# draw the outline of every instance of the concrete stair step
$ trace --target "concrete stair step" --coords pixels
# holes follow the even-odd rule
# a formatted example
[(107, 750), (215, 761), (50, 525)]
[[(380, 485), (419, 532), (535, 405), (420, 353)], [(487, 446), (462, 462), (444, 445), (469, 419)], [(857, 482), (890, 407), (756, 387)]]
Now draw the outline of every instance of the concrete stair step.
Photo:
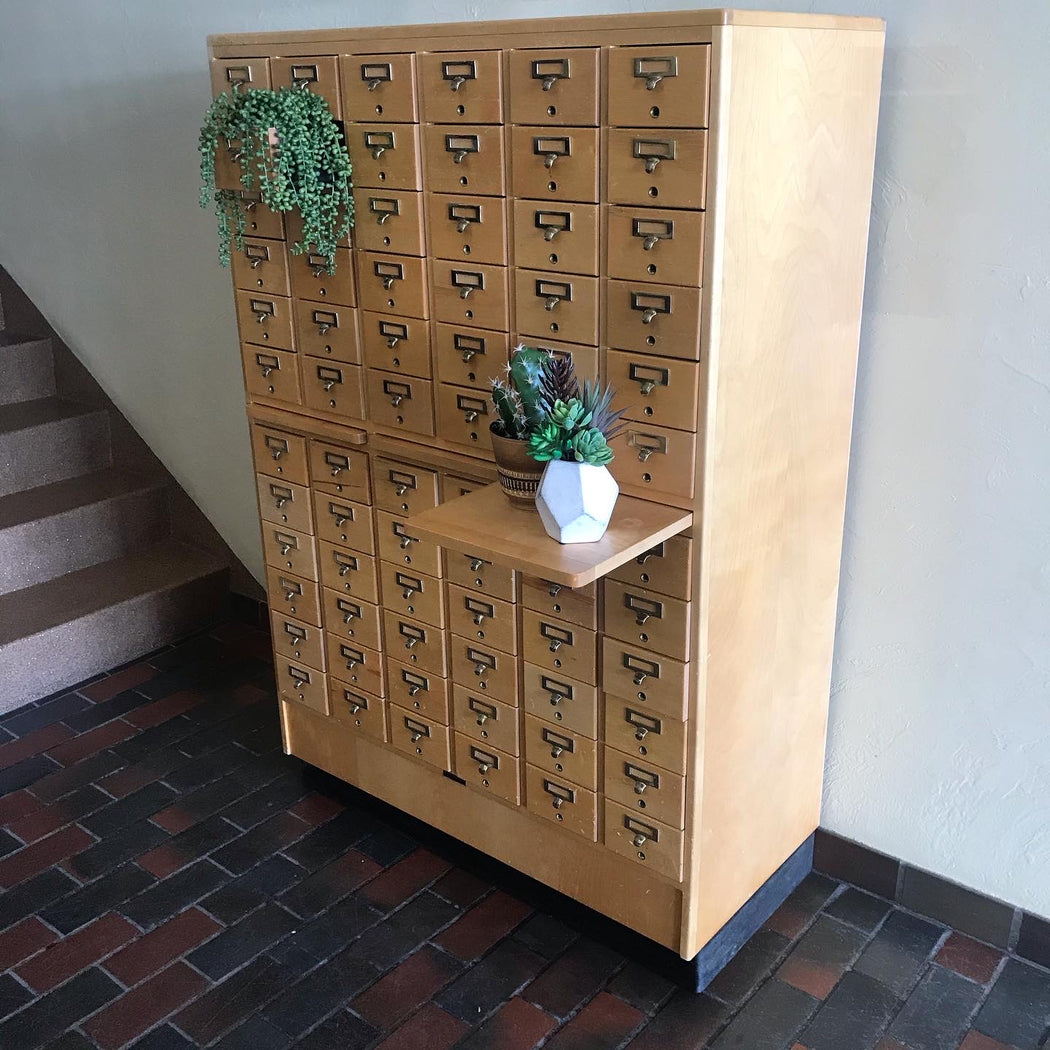
[(220, 557), (169, 539), (146, 549), (0, 596), (0, 712), (52, 693), (165, 644), (225, 614), (228, 569)]
[(104, 410), (94, 409), (55, 397), (0, 405), (0, 496), (104, 469), (112, 463), (108, 417)]
[(104, 561), (109, 561), (159, 542), (169, 534), (170, 522), (164, 486), (118, 469), (108, 469), (0, 497), (0, 594), (10, 593)]
[(56, 393), (54, 362), (50, 339), (30, 336), (20, 336), (0, 330), (0, 405), (51, 397)]

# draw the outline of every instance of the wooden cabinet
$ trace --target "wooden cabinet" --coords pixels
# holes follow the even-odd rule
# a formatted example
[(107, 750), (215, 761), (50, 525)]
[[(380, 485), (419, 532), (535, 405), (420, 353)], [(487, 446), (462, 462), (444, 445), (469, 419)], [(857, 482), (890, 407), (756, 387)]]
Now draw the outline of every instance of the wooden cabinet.
[[(300, 227), (248, 197), (248, 235), (232, 266), (285, 748), (691, 958), (729, 923), (738, 944), (800, 877), (783, 866), (817, 825), (883, 40), (879, 20), (718, 10), (310, 33), (246, 35), (211, 38), (212, 90), (291, 86), (320, 93), (343, 124), (353, 165), (356, 226), (330, 273), (318, 257), (291, 251)], [(528, 556), (538, 517), (472, 519), (456, 541), (426, 524), (493, 481), (488, 390), (518, 340), (573, 356), (581, 375), (612, 382), (625, 417), (612, 468), (626, 502), (674, 516), (674, 525), (578, 578)], [(223, 178), (237, 177), (223, 149)]]

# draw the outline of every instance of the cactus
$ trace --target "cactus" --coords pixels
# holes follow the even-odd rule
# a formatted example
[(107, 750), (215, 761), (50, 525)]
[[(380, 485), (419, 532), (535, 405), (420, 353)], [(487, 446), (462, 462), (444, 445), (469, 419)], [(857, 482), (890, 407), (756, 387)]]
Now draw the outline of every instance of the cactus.
[(515, 393), (499, 380), (493, 380), (491, 396), (499, 418), (502, 435), (509, 438), (518, 439), (523, 439), (528, 436), (525, 419)]
[(522, 411), (530, 431), (542, 425), (545, 414), (541, 404), (542, 382), (545, 366), (551, 357), (550, 352), (538, 348), (519, 345), (512, 355), (510, 366), (510, 379), (520, 401)]

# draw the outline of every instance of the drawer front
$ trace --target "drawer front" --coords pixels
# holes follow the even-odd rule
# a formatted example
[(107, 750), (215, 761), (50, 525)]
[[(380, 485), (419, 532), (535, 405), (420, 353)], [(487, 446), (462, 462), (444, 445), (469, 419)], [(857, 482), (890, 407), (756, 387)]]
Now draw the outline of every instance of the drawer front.
[(347, 127), (348, 147), (353, 167), (354, 187), (388, 190), (422, 190), (418, 127), (413, 124), (382, 124), (362, 123)]
[(436, 433), (432, 397), (432, 385), (429, 381), (412, 376), (391, 373), (369, 368), (367, 372), (368, 395), (371, 419), (374, 423), (410, 433), (432, 436)]
[(324, 98), (333, 117), (339, 121), (342, 116), (336, 56), (311, 56), (288, 58), (270, 58), (272, 84), (275, 90), (283, 87), (309, 91)]
[(606, 747), (605, 758), (604, 792), (607, 797), (617, 802), (623, 807), (636, 813), (643, 819), (649, 817), (675, 828), (685, 828), (685, 781), (682, 775), (665, 770), (655, 764), (642, 761), (631, 755)]
[(451, 324), (493, 329), (506, 329), (508, 325), (508, 291), (506, 267), (436, 259), (431, 265), (435, 320)]
[(410, 756), (415, 757), (440, 770), (451, 769), (450, 744), (450, 731), (448, 727), (391, 703), (389, 708), (390, 718), (390, 742), (398, 750)]
[[(287, 233), (286, 239), (289, 247), (302, 243), (305, 238), (305, 227), (301, 216), (298, 210), (294, 209), (284, 214)], [(338, 247), (351, 248), (353, 243), (353, 231), (352, 227), (336, 242)], [(341, 218), (341, 214), (336, 218)]]
[(261, 518), (265, 520), (302, 532), (314, 533), (312, 518), (308, 488), (262, 475), (257, 475), (257, 487)]
[(657, 127), (708, 127), (709, 108), (710, 45), (674, 45), (614, 47), (609, 50), (608, 85), (609, 123), (613, 125), (633, 125)]
[(608, 199), (613, 204), (647, 205), (677, 208), (704, 209), (706, 193), (706, 132), (697, 130), (612, 129), (607, 134), (608, 164)]
[(402, 615), (419, 619), (438, 628), (445, 627), (445, 612), (441, 580), (417, 571), (404, 569), (384, 561), (380, 563), (384, 606)]
[(499, 265), (507, 264), (506, 203), (503, 197), (488, 197), (457, 194), (441, 194), (429, 193), (427, 199), (431, 253), (434, 257)]
[(292, 292), (297, 298), (352, 307), (356, 306), (356, 295), (353, 268), (353, 258), (349, 247), (336, 247), (335, 270), (329, 275), (327, 258), (314, 252), (295, 254), (289, 253), (289, 263), (291, 274)]
[(689, 636), (691, 609), (690, 603), (650, 590), (612, 580), (605, 584), (605, 632), (614, 637), (684, 661), (689, 661)]
[(371, 508), (321, 491), (314, 491), (313, 498), (318, 539), (357, 550), (370, 555), (375, 555), (375, 546), (373, 537)]
[(323, 671), (326, 665), (322, 630), (315, 625), (286, 616), (276, 610), (271, 612), (272, 641), (275, 654), (292, 662), (303, 663)]
[(391, 700), (404, 708), (444, 724), (451, 723), (451, 709), (448, 679), (419, 667), (410, 667), (393, 659), (388, 659), (388, 677)]
[(276, 661), (275, 668), (278, 693), (281, 699), (291, 702), (300, 702), (324, 715), (329, 714), (326, 677), (324, 673), (303, 663), (282, 658)]
[(423, 622), (399, 615), (387, 609), (384, 613), (384, 627), (387, 652), (407, 665), (445, 678), (448, 673), (448, 663), (443, 631)]
[(593, 277), (547, 273), (539, 271), (515, 269), (515, 282), (518, 329), (524, 334), (540, 339), (550, 338), (578, 343), (593, 344), (597, 342), (598, 330), (598, 279)]
[(655, 498), (652, 494), (660, 493), (684, 499), (693, 499), (696, 452), (696, 435), (688, 432), (630, 422), (612, 444), (615, 456), (610, 469), (620, 486), (629, 486), (648, 498)]
[(442, 480), (443, 503), (450, 500), (488, 486), (493, 481), (466, 477), (444, 472)]
[(595, 739), (598, 734), (598, 710), (597, 687), (591, 684), (573, 680), (563, 675), (551, 673), (544, 668), (525, 662), (524, 667), (524, 708), (530, 713), (546, 721)]
[(450, 585), (448, 589), (449, 621), (451, 631), (459, 636), (493, 646), (507, 653), (514, 654), (518, 652), (518, 627), (517, 608), (513, 603), (490, 597), (456, 585)]
[(272, 567), (266, 567), (266, 581), (269, 607), (272, 611), (320, 627), (322, 623), (320, 597), (320, 588), (315, 581), (289, 574)]
[(636, 353), (651, 354), (696, 361), (700, 356), (700, 289), (610, 280), (606, 282), (607, 294), (607, 341), (613, 348)]
[(516, 124), (549, 124), (559, 126), (596, 125), (599, 119), (598, 100), (598, 48), (566, 48), (543, 50), (512, 50), (509, 54), (509, 71), (510, 119)]
[(453, 635), (451, 639), (452, 681), (485, 696), (492, 696), (512, 705), (517, 705), (519, 692), (517, 666), (515, 657), (489, 646)]
[(296, 328), (298, 344), (303, 353), (317, 357), (352, 363), (360, 363), (361, 357), (359, 342), (357, 311), (353, 308), (323, 302), (297, 299), (295, 303)]
[(319, 545), (319, 556), (320, 578), (323, 585), (337, 592), (342, 596), (348, 595), (372, 603), (378, 603), (379, 597), (374, 558), (356, 551), (322, 541)]
[(272, 211), (262, 203), (261, 194), (257, 191), (238, 189), (236, 194), (243, 206), (246, 220), (246, 232), (254, 236), (283, 240), (285, 235), (284, 219), (281, 212)]
[(690, 597), (692, 570), (692, 539), (682, 536), (675, 536), (659, 544), (613, 571), (608, 577), (635, 586), (643, 586), (685, 600)]
[(480, 591), (487, 595), (512, 602), (516, 600), (517, 592), (517, 580), (514, 571), (476, 556), (449, 550), (447, 558), (448, 580), (469, 590)]
[(245, 236), (243, 250), (231, 250), (231, 268), (235, 288), (271, 295), (289, 296), (289, 282), (288, 263), (284, 243), (258, 238), (250, 238)]
[(437, 545), (416, 536), (410, 524), (402, 518), (385, 511), (377, 511), (377, 523), (380, 557), (387, 562), (412, 571), (421, 572), (433, 577), (442, 577), (444, 573), (441, 550)]
[(647, 354), (606, 351), (606, 373), (609, 382), (618, 392), (615, 406), (625, 405), (624, 418), (680, 429), (696, 431), (698, 423), (699, 364), (668, 358), (659, 358)]
[(363, 420), (365, 416), (362, 382), (362, 368), (356, 365), (301, 355), (303, 373), (304, 395), (306, 405), (316, 410), (355, 420)]
[(559, 273), (598, 275), (598, 205), (574, 203), (554, 204), (533, 200), (515, 200), (514, 205), (514, 230), (515, 262), (517, 266)]
[(308, 484), (306, 441), (303, 437), (276, 430), (264, 425), (254, 424), (251, 428), (251, 439), (254, 462), (257, 470), (261, 473), (302, 485)]
[(326, 650), (330, 676), (346, 684), (378, 696), (385, 696), (385, 690), (382, 657), (378, 651), (366, 647), (356, 642), (343, 639), (336, 635), (326, 633)]
[(591, 841), (596, 841), (597, 819), (597, 798), (596, 793), (552, 775), (528, 762), (526, 768), (526, 798), (529, 811), (547, 819)]
[(302, 404), (302, 396), (297, 354), (246, 343), (241, 345), (246, 389), (251, 396), (274, 399), (296, 404)]
[(606, 636), (602, 640), (603, 660), (603, 683), (607, 692), (630, 702), (641, 709), (685, 720), (687, 713), (687, 676), (688, 664)]
[(490, 426), (496, 415), (488, 393), (478, 388), (465, 388), (439, 384), (437, 398), (438, 433), (444, 440), (472, 448), (492, 450)]
[(256, 58), (239, 58), (217, 58), (210, 61), (210, 68), (212, 92), (216, 97), (226, 91), (235, 91), (242, 88), (259, 89), (271, 89), (270, 59), (264, 57)]
[(611, 207), (607, 209), (608, 225), (608, 274), (612, 277), (634, 281), (671, 282), (678, 285), (702, 285), (705, 217), (703, 212), (658, 210), (642, 207)]
[(469, 125), (454, 127), (434, 123), (425, 127), (424, 140), (427, 158), (428, 190), (438, 193), (463, 193), (499, 196), (504, 195), (504, 157), (502, 127)]
[(518, 709), (493, 698), (478, 695), (477, 691), (458, 685), (453, 685), (453, 705), (454, 725), (457, 732), (474, 739), (484, 744), (490, 744), (511, 755), (519, 755), (518, 730)]
[(681, 830), (668, 826), (648, 815), (641, 815), (611, 800), (605, 800), (605, 844), (609, 849), (642, 864), (661, 875), (676, 881), (681, 881), (683, 857), (683, 834)]
[(434, 470), (376, 456), (374, 461), (376, 496), (376, 505), (386, 511), (409, 516), (438, 505), (437, 475)]
[(362, 347), (365, 364), (371, 368), (427, 379), (431, 377), (429, 323), (415, 318), (386, 315), (364, 311), (360, 316)]
[(326, 632), (345, 641), (379, 651), (383, 649), (378, 606), (324, 587), (322, 591), (322, 614)]
[(291, 300), (285, 297), (240, 289), (235, 291), (237, 317), (242, 340), (270, 348), (290, 351), (295, 349), (292, 331)]
[(240, 143), (234, 139), (227, 144), (220, 141), (216, 149), (214, 159), (215, 183), (216, 188), (229, 191), (235, 191), (241, 188), (241, 166), (236, 158), (240, 152)]
[(624, 754), (678, 773), (684, 773), (687, 747), (686, 734), (688, 723), (656, 712), (642, 709), (641, 705), (607, 695), (605, 701), (605, 744)]
[(597, 683), (596, 636), (593, 631), (568, 622), (548, 617), (529, 608), (523, 611), (523, 652), (526, 660), (531, 664), (544, 668), (553, 673), (592, 683)]
[(312, 535), (267, 522), (262, 522), (262, 533), (265, 563), (269, 565), (292, 574), (315, 580), (318, 578), (316, 554)]
[(456, 773), (471, 786), (490, 793), (517, 806), (520, 801), (520, 783), (518, 759), (497, 749), (488, 743), (482, 743), (466, 735), (455, 733)]
[(387, 741), (385, 709), (385, 702), (380, 698), (349, 686), (334, 679), (329, 679), (329, 696), (331, 717), (376, 740), (383, 742)]
[(358, 248), (380, 252), (388, 252), (420, 256), (425, 255), (422, 214), (422, 193), (415, 191), (400, 191), (359, 188), (354, 190), (355, 212), (355, 243)]
[(357, 449), (351, 449), (312, 439), (309, 445), (309, 462), (311, 479), (315, 486), (322, 486), (324, 491), (341, 496), (345, 499), (366, 503), (371, 503), (371, 486), (369, 476), (367, 454)]
[(589, 790), (597, 791), (597, 744), (595, 740), (560, 726), (553, 725), (527, 713), (525, 717), (525, 756), (530, 763), (556, 776), (564, 777)]
[(433, 327), (435, 369), (439, 380), (443, 383), (461, 386), (471, 386), (488, 391), (493, 379), (505, 376), (508, 359), (508, 338), (505, 332), (480, 330), (464, 326), (435, 323)]
[(427, 53), (419, 55), (421, 88), (423, 101), (423, 119), (428, 122), (498, 124), (502, 121), (502, 91), (501, 56), (499, 51), (457, 52)]
[(412, 123), (418, 119), (416, 101), (415, 54), (348, 55), (341, 58), (342, 91), (346, 104), (346, 120), (355, 124), (358, 120)]
[(514, 126), (511, 132), (512, 192), (514, 196), (545, 201), (571, 201), (598, 202), (598, 130), (590, 128), (562, 127), (553, 128)]
[(383, 254), (372, 252), (357, 252), (360, 283), (360, 301), (363, 308), (371, 311), (396, 313), (418, 318), (427, 318), (429, 314), (427, 294), (425, 261), (421, 258)]
[(523, 576), (522, 599), (524, 606), (547, 617), (555, 617), (595, 632), (598, 626), (596, 592), (598, 587), (593, 583), (578, 589), (572, 589), (560, 584), (533, 577)]

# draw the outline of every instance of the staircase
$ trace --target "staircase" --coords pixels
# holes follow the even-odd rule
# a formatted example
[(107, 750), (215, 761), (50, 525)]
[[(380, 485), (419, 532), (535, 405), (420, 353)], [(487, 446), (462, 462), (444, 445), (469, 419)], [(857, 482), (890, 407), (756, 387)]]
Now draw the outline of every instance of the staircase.
[(106, 408), (82, 404), (58, 395), (52, 339), (6, 331), (0, 307), (0, 712), (46, 696), (161, 646), (222, 615), (226, 607), (229, 565), (218, 553), (191, 546), (172, 538), (171, 485), (165, 479), (115, 465), (110, 414)]

